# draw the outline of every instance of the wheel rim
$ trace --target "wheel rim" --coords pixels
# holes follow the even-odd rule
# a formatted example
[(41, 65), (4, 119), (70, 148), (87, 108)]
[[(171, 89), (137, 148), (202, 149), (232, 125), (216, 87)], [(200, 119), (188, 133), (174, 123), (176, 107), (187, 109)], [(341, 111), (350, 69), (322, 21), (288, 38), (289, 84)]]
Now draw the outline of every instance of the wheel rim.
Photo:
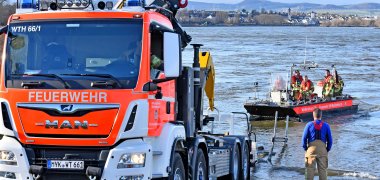
[(181, 173), (181, 169), (179, 168), (178, 167), (175, 171), (174, 176), (174, 180), (182, 180)]
[(247, 158), (248, 150), (246, 145), (244, 148), (244, 153), (243, 158), (244, 156), (243, 163), (244, 161), (243, 167), (244, 179), (248, 179), (248, 167), (249, 169), (248, 164), (248, 156)]
[(238, 162), (239, 164), (238, 159), (238, 155), (235, 149), (234, 158), (234, 165), (233, 170), (234, 174), (233, 172), (234, 180), (237, 180), (238, 178), (238, 168), (239, 166)]
[(201, 161), (198, 165), (198, 180), (203, 180), (204, 178), (204, 173), (203, 164)]

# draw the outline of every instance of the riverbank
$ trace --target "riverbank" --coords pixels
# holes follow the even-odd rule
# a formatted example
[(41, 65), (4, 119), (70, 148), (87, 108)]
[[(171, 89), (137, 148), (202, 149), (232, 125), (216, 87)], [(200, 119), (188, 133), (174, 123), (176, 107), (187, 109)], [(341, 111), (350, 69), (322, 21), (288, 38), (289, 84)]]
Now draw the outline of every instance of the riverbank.
[(239, 11), (216, 11), (188, 10), (178, 11), (176, 17), (182, 25), (195, 27), (198, 26), (315, 26), (338, 27), (380, 27), (380, 19), (376, 16), (366, 16), (360, 17), (356, 15), (343, 15), (327, 13), (320, 13), (320, 14), (313, 12), (309, 13), (303, 12), (294, 12), (290, 14), (284, 12), (264, 11), (260, 12), (243, 10)]
[(375, 26), (354, 26), (346, 25), (338, 26), (334, 26), (328, 25), (330, 26), (324, 25), (286, 25), (270, 24), (266, 25), (250, 24), (209, 24), (205, 25), (199, 24), (184, 24), (181, 26), (186, 27), (341, 27), (343, 28), (356, 27), (371, 28), (380, 29), (380, 25), (379, 27)]
[(253, 26), (261, 26), (266, 27), (271, 26), (286, 27), (290, 26), (301, 27), (314, 26), (318, 26), (316, 25), (301, 25), (283, 24), (205, 24), (188, 24), (184, 23), (186, 24), (180, 24), (184, 27), (236, 27)]

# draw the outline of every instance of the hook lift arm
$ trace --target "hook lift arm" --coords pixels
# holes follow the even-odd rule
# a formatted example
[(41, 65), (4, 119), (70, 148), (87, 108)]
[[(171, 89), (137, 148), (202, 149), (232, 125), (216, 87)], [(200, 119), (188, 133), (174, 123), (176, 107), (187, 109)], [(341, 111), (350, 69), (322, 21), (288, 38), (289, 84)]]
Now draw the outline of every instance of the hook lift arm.
[(188, 5), (188, 0), (183, 0), (186, 2), (182, 3), (181, 4), (181, 0), (154, 0), (150, 5), (145, 7), (146, 10), (152, 9), (156, 9), (156, 13), (157, 12), (165, 16), (170, 20), (173, 25), (175, 32), (181, 35), (182, 46), (182, 50), (183, 49), (191, 42), (192, 38), (191, 36), (186, 33), (186, 32), (179, 23), (177, 19), (175, 17), (179, 9), (184, 8)]

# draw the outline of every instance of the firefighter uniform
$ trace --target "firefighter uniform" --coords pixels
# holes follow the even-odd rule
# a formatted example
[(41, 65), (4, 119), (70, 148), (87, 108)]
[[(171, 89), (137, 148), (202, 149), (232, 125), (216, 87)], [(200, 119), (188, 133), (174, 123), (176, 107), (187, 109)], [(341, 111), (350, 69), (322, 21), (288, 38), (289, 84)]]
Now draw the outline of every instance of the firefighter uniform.
[(312, 82), (308, 79), (307, 80), (307, 75), (302, 82), (300, 88), (300, 97), (298, 99), (310, 100), (312, 95), (314, 91), (314, 87)]
[(344, 83), (341, 77), (339, 75), (338, 81), (335, 83), (334, 88), (335, 86), (334, 96), (342, 96), (343, 92)]
[(335, 85), (335, 83), (333, 78), (328, 78), (330, 79), (326, 80), (324, 85), (323, 92), (324, 97), (329, 98), (329, 97), (333, 97), (335, 93), (334, 94), (335, 90), (334, 83)]
[(300, 95), (300, 87), (302, 80), (303, 82), (303, 78), (300, 74), (299, 70), (296, 70), (294, 75), (291, 77), (291, 86), (293, 94), (294, 95), (292, 95), (294, 99), (298, 100)]

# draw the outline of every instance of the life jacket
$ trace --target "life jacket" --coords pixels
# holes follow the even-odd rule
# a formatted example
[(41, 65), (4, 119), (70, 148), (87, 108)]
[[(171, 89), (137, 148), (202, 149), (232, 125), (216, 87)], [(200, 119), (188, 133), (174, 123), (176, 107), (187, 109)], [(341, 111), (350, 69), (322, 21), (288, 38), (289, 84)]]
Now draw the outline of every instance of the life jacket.
[(315, 121), (313, 121), (314, 129), (315, 129), (316, 137), (317, 140), (321, 140), (321, 130), (323, 125), (323, 121), (322, 120), (320, 124), (315, 123), (317, 122)]
[(294, 76), (295, 78), (295, 83), (300, 84), (301, 84), (303, 80), (302, 76)]
[(309, 80), (307, 81), (303, 80), (301, 84), (301, 90), (306, 91), (306, 88), (308, 88), (308, 91), (314, 90), (313, 85), (313, 83)]
[(299, 91), (300, 90), (300, 86), (303, 80), (302, 76), (298, 76), (294, 75), (292, 77), (292, 86), (293, 90)]
[(330, 83), (331, 78), (332, 80), (332, 75), (327, 75), (329, 76), (325, 76), (324, 83), (327, 84), (325, 83)]

